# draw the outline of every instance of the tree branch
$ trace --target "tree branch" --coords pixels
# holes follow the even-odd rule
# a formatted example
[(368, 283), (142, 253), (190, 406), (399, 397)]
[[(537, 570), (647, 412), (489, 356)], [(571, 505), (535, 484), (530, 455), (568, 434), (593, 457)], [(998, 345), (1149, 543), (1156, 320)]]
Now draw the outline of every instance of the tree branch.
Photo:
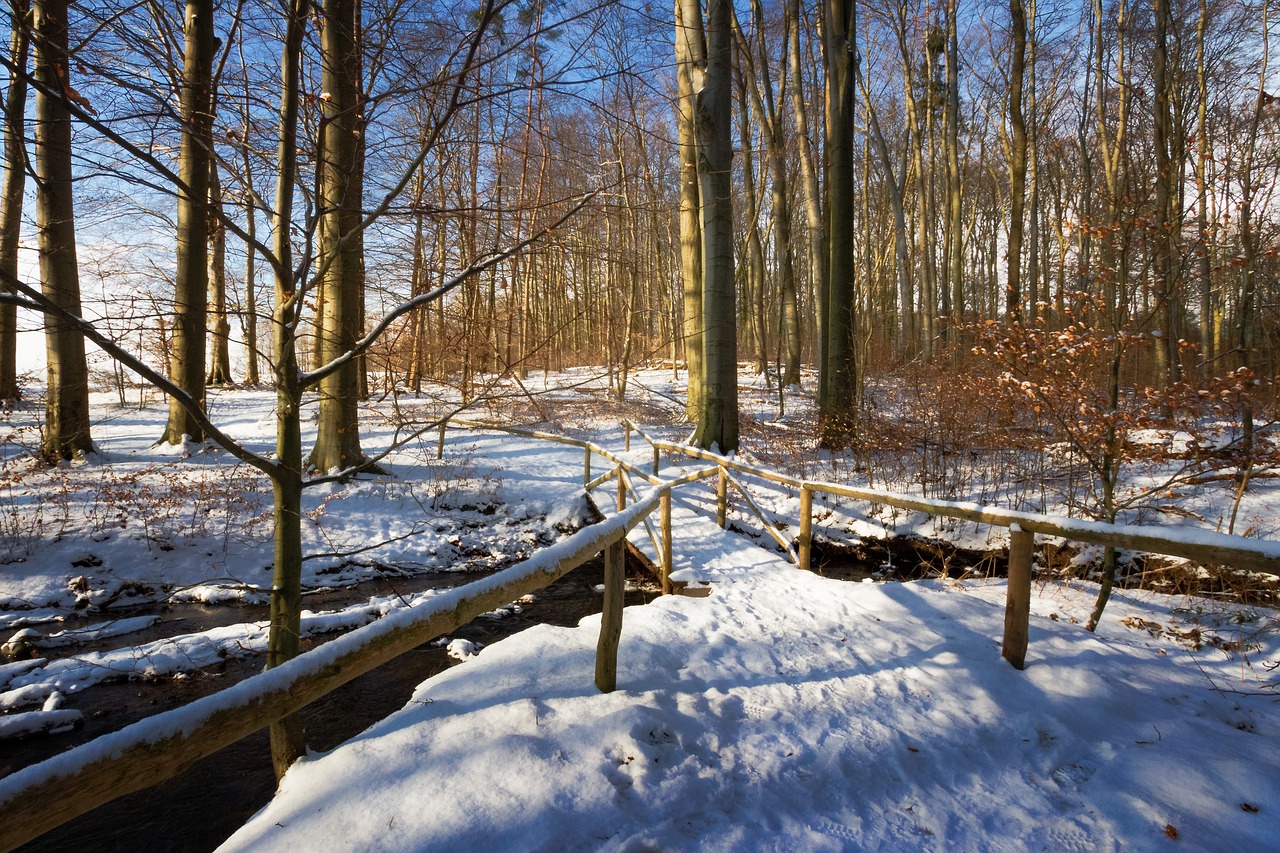
[(274, 476), (279, 468), (279, 464), (247, 449), (221, 431), (207, 416), (197, 401), (171, 381), (122, 348), (97, 329), (93, 323), (67, 311), (54, 303), (38, 291), (3, 269), (0, 269), (0, 282), (16, 293), (0, 296), (0, 303), (14, 304), (55, 316), (75, 326), (81, 334), (109, 355), (154, 386), (175, 399), (201, 426), (208, 438), (238, 459), (270, 476)]
[(556, 221), (507, 249), (472, 264), (435, 289), (417, 296), (399, 305), (388, 313), (362, 338), (351, 349), (311, 372), (300, 374), (299, 386), (305, 389), (316, 384), (368, 350), (396, 319), (443, 296), (477, 274), (517, 254), (550, 232), (558, 228), (575, 215), (601, 191), (594, 190), (581, 198), (572, 208)]

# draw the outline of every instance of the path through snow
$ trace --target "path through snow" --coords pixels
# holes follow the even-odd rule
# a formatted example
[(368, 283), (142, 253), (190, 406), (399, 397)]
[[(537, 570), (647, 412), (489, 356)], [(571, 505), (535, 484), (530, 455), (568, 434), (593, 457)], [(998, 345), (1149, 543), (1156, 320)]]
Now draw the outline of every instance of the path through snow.
[(424, 683), (406, 708), (330, 753), (305, 760), (289, 772), (277, 797), (221, 849), (228, 851), (417, 850), (1164, 850), (1177, 838), (1182, 850), (1260, 850), (1280, 847), (1280, 704), (1261, 662), (1280, 660), (1275, 620), (1243, 609), (1215, 613), (1254, 645), (1246, 659), (1205, 645), (1197, 652), (1119, 620), (1136, 615), (1154, 625), (1190, 618), (1165, 597), (1120, 595), (1097, 637), (1075, 624), (1092, 601), (1087, 591), (1053, 586), (1037, 589), (1027, 670), (1020, 674), (999, 658), (1003, 584), (848, 584), (800, 572), (744, 540), (686, 513), (676, 514), (685, 573), (712, 581), (709, 598), (668, 597), (625, 612), (617, 692), (602, 696), (591, 686), (598, 616), (573, 629), (540, 626), (484, 649), (477, 657)]

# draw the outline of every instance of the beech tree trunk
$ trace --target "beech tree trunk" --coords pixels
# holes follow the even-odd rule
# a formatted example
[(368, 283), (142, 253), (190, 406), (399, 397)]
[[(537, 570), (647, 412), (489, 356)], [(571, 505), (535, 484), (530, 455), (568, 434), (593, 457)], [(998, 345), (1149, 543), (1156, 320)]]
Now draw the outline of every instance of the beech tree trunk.
[[(362, 242), (359, 238), (361, 212), (359, 137), (363, 130), (358, 107), (362, 64), (355, 29), (355, 0), (324, 0), (324, 25), (321, 33), (323, 110), (320, 151), (318, 260), (324, 300), (319, 329), (317, 368), (353, 348), (360, 334), (363, 313), (360, 309), (362, 262)], [(308, 463), (318, 471), (343, 470), (358, 466), (365, 458), (359, 441), (358, 404), (360, 397), (358, 359), (321, 380), (317, 438)]]
[[(4, 133), (4, 175), (0, 195), (0, 270), (14, 277), (18, 276), (18, 256), (26, 180), (25, 124), (27, 92), (26, 74), (30, 41), (28, 32), (29, 0), (12, 0), (10, 11), (12, 22), (9, 58), (12, 65), (5, 101)], [(17, 377), (16, 345), (17, 333), (17, 309), (14, 304), (0, 305), (0, 402), (11, 403), (17, 400), (20, 394)]]
[(683, 0), (675, 0), (677, 80), (677, 124), (680, 170), (679, 212), (683, 319), (682, 330), (683, 348), (687, 371), (686, 416), (694, 423), (699, 422), (703, 399), (702, 282), (702, 238), (699, 214), (700, 209), (694, 96), (692, 85), (692, 57), (705, 55), (705, 43), (699, 11), (696, 27), (685, 23), (682, 10)]
[(789, 0), (784, 8), (784, 17), (788, 35), (790, 68), (792, 75), (791, 100), (796, 126), (808, 240), (809, 269), (816, 296), (813, 304), (817, 331), (815, 337), (816, 360), (819, 367), (819, 394), (825, 375), (825, 353), (828, 269), (826, 223), (822, 209), (822, 200), (805, 99), (805, 89), (801, 63), (800, 42), (800, 0)]
[(1154, 115), (1153, 136), (1156, 158), (1156, 197), (1154, 251), (1156, 286), (1162, 336), (1156, 343), (1157, 364), (1164, 368), (1164, 381), (1171, 385), (1181, 380), (1178, 341), (1181, 337), (1178, 326), (1180, 291), (1178, 283), (1180, 217), (1175, 209), (1179, 197), (1182, 178), (1181, 163), (1175, 161), (1174, 150), (1177, 146), (1170, 103), (1176, 96), (1169, 61), (1168, 32), (1171, 14), (1169, 0), (1155, 0), (1155, 47), (1153, 55)]
[(958, 0), (947, 0), (946, 104), (944, 113), (947, 187), (946, 194), (946, 276), (951, 292), (951, 315), (948, 326), (949, 341), (954, 346), (960, 342), (959, 327), (965, 320), (964, 267), (964, 233), (962, 195), (962, 181), (959, 158), (960, 99), (959, 94)]
[[(298, 656), (301, 615), (301, 566), (302, 558), (300, 513), (302, 484), (301, 403), (296, 334), (297, 313), (301, 297), (294, 277), (290, 231), (293, 214), (293, 196), (298, 175), (297, 160), (297, 130), (300, 100), (299, 66), (308, 4), (303, 0), (292, 0), (287, 17), (281, 65), (281, 98), (275, 210), (272, 217), (275, 291), (272, 331), (277, 403), (276, 468), (272, 476), (274, 565), (266, 668), (274, 668)], [(270, 725), (271, 756), (277, 780), (282, 778), (291, 764), (306, 753), (305, 738), (300, 718), (295, 713)]]
[[(710, 0), (707, 12), (705, 51), (701, 56), (690, 38), (701, 228), (702, 233), (703, 400), (693, 440), (697, 445), (727, 453), (738, 448), (737, 346), (732, 209), (731, 73), (732, 63), (732, 11), (729, 0)], [(685, 29), (703, 30), (699, 0), (686, 0), (681, 4)]]
[(227, 314), (226, 271), (226, 230), (222, 221), (222, 192), (216, 160), (210, 157), (208, 224), (209, 241), (208, 262), (208, 276), (212, 347), (209, 372), (206, 378), (206, 385), (233, 385), (230, 363), (229, 346), (230, 325)]
[(260, 349), (258, 327), (256, 246), (257, 240), (256, 215), (256, 204), (252, 190), (253, 182), (248, 140), (248, 126), (246, 122), (242, 151), (245, 186), (245, 231), (246, 237), (244, 273), (244, 342), (246, 361), (245, 383), (250, 387), (257, 387), (261, 381), (259, 370)]
[[(179, 158), (179, 178), (186, 187), (179, 192), (177, 207), (177, 244), (172, 334), (168, 378), (203, 406), (205, 397), (209, 233), (208, 222), (209, 176), (212, 145), (212, 67), (215, 44), (212, 0), (187, 0), (184, 14), (185, 53), (180, 102), (182, 121)], [(186, 437), (195, 442), (204, 441), (204, 430), (183, 406), (171, 398), (168, 421), (159, 443), (178, 444)]]
[[(753, 89), (764, 126), (764, 136), (768, 152), (771, 184), (771, 214), (780, 306), (780, 332), (785, 341), (785, 358), (780, 378), (782, 387), (800, 386), (801, 336), (798, 297), (794, 270), (792, 240), (792, 214), (787, 161), (788, 152), (782, 120), (782, 106), (776, 103), (764, 33), (765, 27), (763, 8), (759, 0), (753, 0), (752, 7), (757, 44), (759, 89)], [(784, 42), (783, 49), (784, 62), (780, 74), (780, 90), (785, 89), (787, 80), (786, 58), (787, 46)]]
[[(68, 0), (39, 0), (35, 5), (34, 31), (36, 36), (35, 77), (37, 83), (35, 141), (37, 182), (36, 203), (40, 266), (44, 294), (56, 305), (76, 316), (81, 316), (72, 179), (71, 119), (65, 98), (73, 92), (68, 61)], [(46, 317), (47, 392), (45, 425), (41, 445), (42, 457), (51, 462), (80, 459), (94, 451), (90, 430), (87, 369), (84, 340), (79, 330), (54, 314)]]
[(825, 67), (827, 106), (826, 137), (826, 178), (828, 257), (827, 319), (824, 371), (827, 378), (821, 385), (819, 408), (823, 446), (829, 448), (847, 447), (856, 433), (857, 379), (854, 339), (855, 277), (854, 240), (854, 146), (853, 142), (855, 67), (855, 10), (853, 0), (824, 0)]
[(1008, 89), (1008, 112), (1011, 138), (1010, 147), (1010, 215), (1008, 237), (1007, 275), (1005, 293), (1006, 321), (1013, 323), (1021, 322), (1021, 260), (1023, 245), (1027, 165), (1027, 132), (1023, 109), (1023, 90), (1026, 54), (1027, 25), (1023, 0), (1010, 0), (1011, 29), (1010, 74)]

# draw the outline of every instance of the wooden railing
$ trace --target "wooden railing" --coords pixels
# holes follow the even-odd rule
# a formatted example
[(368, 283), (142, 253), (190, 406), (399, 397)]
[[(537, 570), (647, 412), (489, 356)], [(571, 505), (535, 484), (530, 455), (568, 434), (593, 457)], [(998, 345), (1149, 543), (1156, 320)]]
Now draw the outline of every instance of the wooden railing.
[[(323, 645), (283, 665), (183, 707), (147, 719), (0, 779), (0, 850), (7, 851), (105, 802), (171, 778), (206, 756), (302, 708), (354, 678), (501, 605), (546, 586), (602, 551), (605, 557), (605, 591), (594, 683), (604, 693), (615, 689), (622, 618), (624, 543), (630, 531), (643, 523), (658, 555), (664, 593), (672, 591), (671, 495), (679, 486), (717, 475), (716, 519), (725, 526), (730, 486), (742, 496), (747, 506), (798, 567), (808, 569), (812, 550), (812, 494), (819, 492), (1007, 528), (1012, 533), (1003, 656), (1021, 670), (1026, 653), (1033, 535), (1037, 533), (1229, 565), (1280, 576), (1280, 543), (1206, 532), (1189, 539), (1155, 529), (1064, 519), (790, 477), (693, 447), (653, 439), (629, 421), (624, 422), (628, 452), (633, 430), (652, 447), (652, 472), (646, 472), (623, 457), (595, 443), (517, 427), (456, 419), (450, 425), (499, 431), (583, 448), (583, 485), (589, 490), (616, 478), (618, 485), (616, 514), (561, 541), (520, 564), (387, 617)], [(799, 490), (799, 534), (793, 547), (778, 530), (733, 471)], [(663, 451), (714, 463), (669, 481), (658, 477)], [(594, 478), (590, 475), (594, 455), (613, 463), (613, 468)], [(660, 512), (657, 532), (648, 519), (655, 508)], [(653, 487), (642, 495), (633, 486), (637, 480)], [(439, 450), (442, 454), (446, 425), (440, 426)]]
[[(1280, 577), (1280, 542), (1247, 538), (1210, 531), (1164, 530), (1151, 527), (1113, 524), (1000, 509), (969, 503), (928, 499), (900, 493), (797, 478), (747, 464), (695, 447), (654, 439), (629, 420), (622, 421), (629, 449), (633, 430), (652, 447), (655, 473), (663, 451), (715, 463), (721, 472), (716, 515), (723, 528), (726, 514), (726, 478), (745, 496), (747, 489), (727, 473), (732, 470), (799, 491), (799, 517), (798, 554), (783, 544), (800, 568), (809, 569), (812, 548), (813, 496), (816, 492), (848, 497), (938, 516), (1003, 527), (1010, 530), (1009, 571), (1003, 656), (1019, 669), (1023, 669), (1027, 644), (1034, 534), (1183, 558), (1203, 564), (1219, 564)], [(782, 543), (781, 536), (750, 497), (748, 506), (775, 539)]]
[(249, 678), (225, 690), (139, 722), (0, 779), (0, 850), (8, 851), (108, 801), (171, 778), (199, 760), (295, 712), (356, 677), (517, 598), (543, 588), (603, 551), (606, 565), (603, 614), (597, 649), (595, 685), (605, 693), (615, 689), (624, 592), (624, 540), (628, 533), (662, 505), (669, 530), (669, 483), (651, 490), (614, 516), (580, 531), (522, 563), (484, 579), (454, 589), (326, 643), (281, 666)]

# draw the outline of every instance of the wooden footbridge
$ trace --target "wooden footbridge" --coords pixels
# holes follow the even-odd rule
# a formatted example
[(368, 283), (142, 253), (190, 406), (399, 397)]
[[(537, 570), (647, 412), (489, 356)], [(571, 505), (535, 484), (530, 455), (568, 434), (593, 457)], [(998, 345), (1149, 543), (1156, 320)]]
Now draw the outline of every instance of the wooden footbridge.
[[(723, 527), (731, 489), (801, 570), (810, 567), (814, 493), (822, 493), (1005, 528), (1010, 530), (1009, 576), (1003, 656), (1021, 670), (1026, 656), (1033, 536), (1037, 534), (1185, 558), (1204, 564), (1219, 564), (1280, 576), (1280, 542), (1205, 532), (1118, 525), (1052, 517), (792, 477), (684, 445), (654, 439), (630, 422), (624, 422), (627, 452), (636, 434), (653, 450), (651, 470), (592, 442), (515, 427), (456, 419), (440, 426), (439, 453), (443, 453), (445, 427), (494, 430), (582, 448), (584, 486), (588, 492), (616, 480), (616, 514), (581, 530), (515, 566), (401, 611), (329, 642), (289, 662), (178, 709), (156, 715), (0, 779), (0, 851), (8, 851), (108, 801), (169, 779), (204, 757), (304, 707), (348, 681), (521, 596), (543, 588), (602, 552), (605, 558), (605, 594), (595, 673), (596, 686), (607, 693), (616, 687), (618, 646), (622, 628), (624, 551), (629, 532), (643, 525), (652, 548), (664, 592), (673, 592), (672, 493), (695, 481), (716, 477), (716, 519)], [(798, 535), (793, 543), (779, 531), (752, 496), (743, 479), (791, 489), (798, 496)], [(662, 455), (691, 458), (708, 464), (669, 480), (661, 477)], [(605, 461), (607, 470), (593, 478), (593, 461)]]

